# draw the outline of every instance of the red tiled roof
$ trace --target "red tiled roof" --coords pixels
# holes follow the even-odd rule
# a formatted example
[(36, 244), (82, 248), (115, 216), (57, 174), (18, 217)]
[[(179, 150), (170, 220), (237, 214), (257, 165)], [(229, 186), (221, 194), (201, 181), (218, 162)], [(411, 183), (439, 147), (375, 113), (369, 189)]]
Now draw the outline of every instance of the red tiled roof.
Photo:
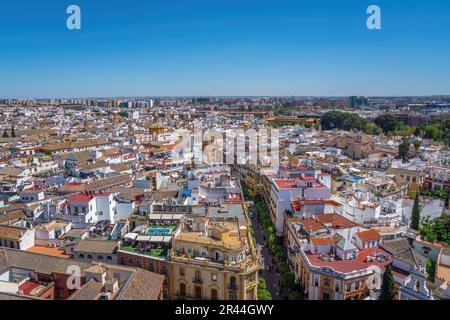
[(36, 288), (40, 286), (40, 284), (34, 282), (26, 281), (18, 287), (23, 293), (25, 295), (30, 295), (31, 292)]
[(342, 206), (342, 204), (334, 200), (330, 200), (332, 199), (328, 200), (324, 200), (324, 204), (326, 204), (336, 206)]
[(324, 245), (328, 244), (331, 245), (333, 244), (333, 239), (331, 238), (316, 237), (312, 237), (310, 240), (311, 242), (314, 246), (319, 245)]
[(299, 200), (295, 200), (291, 202), (291, 204), (292, 208), (296, 211), (299, 211), (301, 207), (300, 201)]
[(312, 232), (325, 228), (325, 226), (316, 220), (312, 218), (308, 218), (306, 219), (305, 219), (300, 222), (308, 232)]
[(104, 193), (88, 194), (82, 193), (84, 194), (76, 194), (69, 196), (69, 201), (72, 202), (88, 202), (92, 200), (94, 198), (98, 196), (108, 196), (111, 194), (109, 193)]
[(323, 214), (318, 216), (318, 221), (324, 224), (330, 224), (332, 225), (327, 227), (335, 229), (349, 228), (358, 226), (359, 225), (349, 220), (338, 214), (334, 213), (329, 213), (327, 214)]
[(304, 166), (288, 167), (290, 166), (281, 166), (280, 169), (288, 171), (301, 170), (308, 170), (308, 168)]
[(366, 241), (372, 240), (376, 240), (381, 238), (381, 236), (377, 231), (373, 229), (368, 229), (370, 230), (366, 230), (358, 232), (357, 235), (361, 240)]

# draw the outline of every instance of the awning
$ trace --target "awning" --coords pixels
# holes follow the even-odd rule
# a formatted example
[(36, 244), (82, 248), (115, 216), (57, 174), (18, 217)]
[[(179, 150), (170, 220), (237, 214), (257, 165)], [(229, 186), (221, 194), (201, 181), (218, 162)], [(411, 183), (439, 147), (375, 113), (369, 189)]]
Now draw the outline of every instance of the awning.
[(139, 235), (139, 234), (131, 232), (126, 234), (125, 234), (124, 238), (127, 239), (135, 240)]

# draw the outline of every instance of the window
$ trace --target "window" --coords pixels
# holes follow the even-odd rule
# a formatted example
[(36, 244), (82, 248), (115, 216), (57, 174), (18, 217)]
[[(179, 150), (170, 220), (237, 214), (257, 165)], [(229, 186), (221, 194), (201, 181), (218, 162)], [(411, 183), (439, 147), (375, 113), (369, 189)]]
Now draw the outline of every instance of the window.
[(416, 281), (415, 284), (415, 289), (414, 287), (415, 292), (419, 292), (420, 290), (420, 281)]
[(360, 285), (360, 283), (361, 282), (357, 281), (355, 283), (355, 290), (358, 290)]
[(161, 269), (161, 273), (162, 275), (166, 275), (167, 273), (167, 269), (164, 265)]
[(138, 259), (136, 264), (138, 268), (141, 268), (141, 261), (139, 260)]
[(107, 256), (107, 260), (110, 261), (112, 260), (112, 256)]
[(215, 289), (211, 289), (211, 299), (213, 300), (217, 300), (217, 290)]
[(211, 276), (211, 280), (214, 282), (218, 281), (217, 280), (217, 274), (214, 274), (214, 272)]
[(60, 288), (57, 288), (57, 291), (56, 296), (59, 298), (63, 298), (64, 296), (64, 289)]
[(85, 257), (84, 254), (79, 254), (79, 258), (82, 259), (86, 258)]
[(87, 256), (88, 259), (93, 259), (93, 256), (89, 254)]
[(229, 300), (237, 300), (237, 298), (238, 300), (237, 295), (235, 291), (230, 291), (229, 294)]
[(315, 277), (314, 280), (314, 286), (317, 287), (319, 286), (319, 281), (318, 277)]
[(185, 283), (180, 283), (180, 287), (179, 294), (181, 296), (185, 296), (186, 294), (186, 287)]
[(335, 292), (339, 292), (339, 285), (337, 282), (335, 285)]
[(102, 255), (98, 255), (97, 258), (99, 260), (103, 260), (103, 256)]
[(202, 297), (202, 288), (199, 286), (195, 286), (195, 298), (197, 299), (201, 299)]
[(232, 276), (230, 278), (230, 289), (232, 289), (236, 290), (237, 288), (237, 284), (236, 277)]
[(180, 268), (179, 271), (180, 276), (185, 276), (185, 269), (184, 268)]
[(152, 272), (154, 272), (154, 267), (153, 263), (150, 263), (148, 267), (148, 270)]

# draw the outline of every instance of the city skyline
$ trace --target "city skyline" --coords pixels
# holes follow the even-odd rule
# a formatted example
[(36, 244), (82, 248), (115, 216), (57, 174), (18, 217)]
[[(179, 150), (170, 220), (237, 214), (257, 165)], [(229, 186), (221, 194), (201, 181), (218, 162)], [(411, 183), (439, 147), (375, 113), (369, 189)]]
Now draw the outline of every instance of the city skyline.
[[(426, 4), (382, 1), (347, 1), (341, 4), (326, 0), (319, 3), (309, 3), (305, 1), (197, 1), (193, 3), (174, 1), (169, 3), (136, 1), (126, 5), (117, 1), (80, 1), (75, 2), (81, 7), (82, 29), (70, 31), (66, 27), (68, 0), (57, 3), (23, 1), (19, 3), (1, 3), (0, 10), (4, 16), (0, 24), (0, 38), (2, 42), (0, 53), (0, 94), (1, 98), (142, 97), (182, 97), (305, 96), (338, 97), (355, 95), (392, 97), (449, 95), (450, 81), (445, 75), (450, 71), (448, 33), (450, 5), (434, 0)], [(372, 4), (380, 5), (382, 15), (382, 30), (370, 30), (366, 28), (367, 7)]]

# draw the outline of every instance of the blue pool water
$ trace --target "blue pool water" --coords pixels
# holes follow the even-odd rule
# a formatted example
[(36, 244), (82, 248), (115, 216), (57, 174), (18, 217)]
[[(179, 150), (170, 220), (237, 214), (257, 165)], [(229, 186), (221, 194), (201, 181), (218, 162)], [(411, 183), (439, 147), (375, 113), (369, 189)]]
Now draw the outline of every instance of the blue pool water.
[(145, 229), (145, 234), (152, 235), (170, 235), (172, 231), (170, 228), (150, 228), (146, 230)]
[(353, 182), (358, 182), (363, 179), (362, 177), (354, 176), (352, 176), (350, 180)]

